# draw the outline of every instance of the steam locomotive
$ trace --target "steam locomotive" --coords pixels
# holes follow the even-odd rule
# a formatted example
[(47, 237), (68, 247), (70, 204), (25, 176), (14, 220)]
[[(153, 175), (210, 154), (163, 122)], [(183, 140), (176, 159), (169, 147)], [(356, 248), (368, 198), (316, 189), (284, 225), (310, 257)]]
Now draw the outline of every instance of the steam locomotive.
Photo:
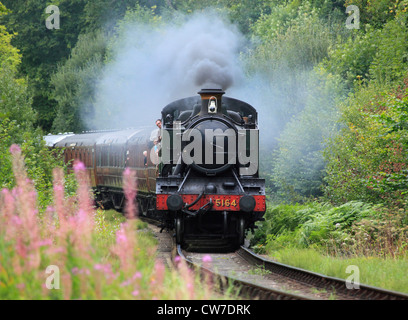
[(255, 222), (262, 220), (266, 209), (265, 198), (265, 181), (259, 177), (259, 135), (256, 110), (249, 104), (239, 100), (222, 96), (226, 93), (220, 89), (202, 89), (197, 95), (172, 102), (163, 108), (161, 120), (162, 124), (161, 130), (155, 131), (150, 128), (143, 128), (112, 131), (87, 132), (80, 134), (49, 135), (45, 137), (47, 144), (53, 148), (64, 148), (64, 161), (69, 164), (75, 159), (82, 161), (86, 166), (92, 187), (95, 191), (96, 202), (107, 208), (123, 209), (125, 200), (122, 188), (122, 173), (127, 166), (136, 172), (138, 190), (137, 199), (140, 215), (150, 217), (161, 221), (163, 228), (174, 229), (177, 243), (186, 246), (199, 242), (209, 247), (237, 246), (243, 244), (247, 230), (255, 228)]

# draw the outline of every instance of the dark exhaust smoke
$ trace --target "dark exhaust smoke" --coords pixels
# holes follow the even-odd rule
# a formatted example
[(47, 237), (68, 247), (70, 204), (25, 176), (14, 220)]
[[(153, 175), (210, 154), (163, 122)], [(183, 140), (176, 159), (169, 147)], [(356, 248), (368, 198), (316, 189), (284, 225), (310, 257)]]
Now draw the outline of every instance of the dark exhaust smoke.
[(211, 11), (189, 16), (181, 23), (167, 23), (156, 29), (148, 26), (135, 23), (128, 25), (119, 37), (120, 41), (115, 44), (112, 59), (103, 72), (103, 76), (96, 85), (96, 98), (91, 102), (95, 109), (94, 118), (90, 119), (84, 119), (90, 129), (120, 128), (154, 124), (164, 106), (175, 100), (194, 95), (202, 88), (219, 88), (225, 90), (233, 86), (243, 78), (242, 71), (239, 61), (239, 51), (242, 47), (243, 38), (235, 26), (225, 22), (221, 16)]

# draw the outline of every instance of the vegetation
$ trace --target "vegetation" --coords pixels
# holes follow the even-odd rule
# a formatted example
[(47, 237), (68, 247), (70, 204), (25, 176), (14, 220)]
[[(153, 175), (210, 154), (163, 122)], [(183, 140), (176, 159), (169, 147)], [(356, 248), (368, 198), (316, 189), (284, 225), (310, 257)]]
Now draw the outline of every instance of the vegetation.
[[(78, 185), (78, 191), (74, 197), (65, 197), (64, 190), (63, 171), (59, 169), (54, 170), (53, 203), (44, 214), (38, 215), (34, 185), (27, 177), (20, 148), (16, 145), (12, 145), (13, 167), (16, 177), (16, 187), (12, 190), (3, 189), (0, 204), (0, 290), (0, 299), (143, 299), (212, 299), (211, 282), (203, 282), (180, 260), (177, 271), (168, 271), (160, 260), (155, 260), (155, 243), (152, 237), (137, 231), (147, 226), (134, 218), (136, 213), (130, 204), (126, 207), (127, 220), (92, 208), (85, 168), (82, 163), (76, 163), (74, 167)], [(135, 180), (131, 170), (126, 170), (124, 176), (124, 185), (127, 192), (133, 193)]]
[[(296, 266), (303, 269), (310, 270), (314, 272), (338, 278), (346, 279), (350, 277), (352, 273), (348, 268), (351, 266), (358, 267), (359, 275), (359, 283), (366, 284), (377, 287), (400, 292), (408, 293), (408, 285), (406, 275), (408, 270), (407, 259), (386, 259), (375, 257), (362, 256), (356, 257), (336, 257), (324, 255), (313, 249), (283, 249), (274, 252), (274, 257), (283, 263)], [(333, 298), (336, 299), (335, 295)]]
[[(395, 265), (406, 271), (408, 235), (408, 159), (408, 0), (335, 0), (276, 0), (272, 1), (192, 0), (129, 0), (123, 1), (57, 0), (61, 15), (61, 30), (49, 30), (45, 27), (46, 7), (43, 1), (0, 0), (0, 184), (3, 189), (0, 202), (8, 208), (14, 207), (20, 200), (11, 190), (20, 184), (12, 172), (12, 157), (9, 151), (12, 145), (19, 145), (27, 166), (27, 177), (33, 182), (24, 187), (36, 191), (38, 210), (42, 218), (38, 233), (42, 235), (45, 222), (56, 225), (48, 239), (63, 241), (58, 230), (70, 231), (72, 226), (61, 226), (59, 220), (46, 220), (59, 210), (49, 211), (55, 190), (53, 168), (65, 169), (62, 161), (46, 148), (42, 139), (43, 133), (85, 130), (83, 117), (92, 115), (96, 118), (105, 111), (101, 105), (95, 105), (95, 87), (124, 44), (124, 36), (130, 23), (142, 23), (151, 29), (178, 24), (197, 11), (206, 14), (210, 7), (236, 26), (245, 39), (239, 58), (248, 88), (255, 92), (261, 127), (261, 175), (266, 178), (269, 203), (266, 219), (252, 237), (252, 244), (286, 262), (290, 256), (307, 257), (293, 262), (303, 266), (303, 260), (308, 260), (314, 265), (354, 263), (368, 266), (379, 261), (372, 270), (384, 265), (397, 275)], [(99, 277), (92, 264), (107, 254), (106, 247), (113, 248), (118, 231), (135, 232), (135, 226), (122, 229), (120, 221), (106, 223), (108, 218), (99, 210), (91, 213), (98, 230), (91, 239), (84, 239), (85, 243), (95, 248), (95, 257), (89, 260), (71, 243), (64, 248), (69, 254), (61, 257), (65, 277), (71, 281), (72, 290), (65, 296), (99, 298), (95, 281), (86, 288), (80, 288), (78, 277), (87, 275), (71, 273), (74, 267), (92, 272), (92, 277)], [(40, 292), (33, 296), (15, 285), (29, 278), (38, 284), (38, 267), (43, 268), (49, 259), (49, 246), (32, 246), (35, 268), (19, 256), (15, 239), (28, 246), (31, 240), (10, 237), (10, 242), (0, 241), (2, 284), (11, 271), (9, 265), (20, 264), (21, 273), (12, 275), (13, 284), (8, 283), (3, 297), (42, 297)], [(153, 298), (155, 288), (146, 286), (155, 264), (147, 256), (147, 250), (134, 257), (147, 260), (144, 298)], [(359, 8), (359, 29), (346, 29), (346, 8), (350, 4)], [(74, 196), (76, 183), (72, 175), (65, 175), (66, 197)], [(119, 294), (120, 280), (113, 281), (112, 297), (132, 298), (132, 290)], [(107, 255), (112, 269), (120, 264)], [(406, 291), (406, 284), (401, 280), (397, 290)], [(75, 201), (64, 199), (71, 208), (79, 204)], [(143, 45), (143, 39), (135, 38), (133, 45)], [(125, 281), (130, 274), (124, 272), (120, 281)], [(0, 222), (0, 232), (7, 233)], [(1, 219), (6, 219), (3, 208)]]

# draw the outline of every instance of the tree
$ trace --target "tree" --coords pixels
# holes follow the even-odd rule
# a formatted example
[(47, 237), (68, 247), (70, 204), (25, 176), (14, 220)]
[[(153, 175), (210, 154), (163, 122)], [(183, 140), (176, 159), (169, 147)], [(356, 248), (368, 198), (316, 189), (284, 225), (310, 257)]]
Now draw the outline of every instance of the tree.
[(276, 139), (290, 120), (303, 110), (308, 93), (308, 82), (313, 68), (328, 55), (328, 49), (336, 42), (336, 27), (329, 25), (319, 17), (318, 10), (314, 8), (307, 2), (300, 4), (293, 1), (287, 4), (276, 6), (270, 15), (263, 16), (253, 25), (254, 37), (260, 39), (261, 43), (255, 43), (254, 49), (249, 51), (245, 59), (249, 79), (259, 79), (258, 84), (263, 88), (259, 91), (262, 98), (258, 107), (262, 111), (263, 117), (267, 118), (268, 127), (274, 130), (268, 132), (269, 140)]
[[(39, 195), (40, 204), (45, 207), (48, 204), (50, 197), (52, 177), (52, 169), (56, 166), (62, 166), (62, 162), (55, 158), (44, 144), (42, 131), (34, 126), (37, 119), (37, 114), (32, 107), (33, 98), (25, 79), (19, 78), (17, 70), (19, 66), (21, 57), (19, 50), (12, 46), (10, 41), (12, 37), (7, 31), (5, 26), (0, 25), (0, 112), (0, 189), (6, 187), (11, 188), (14, 184), (14, 179), (12, 171), (11, 156), (9, 149), (11, 145), (18, 144), (22, 150), (28, 167), (29, 178), (33, 180)], [(0, 15), (8, 12), (0, 2)]]
[(325, 147), (327, 140), (336, 135), (338, 128), (338, 112), (335, 105), (345, 96), (345, 90), (340, 78), (326, 73), (324, 69), (316, 68), (310, 77), (308, 84), (309, 88), (305, 108), (288, 123), (279, 138), (279, 145), (273, 163), (272, 178), (275, 184), (279, 189), (278, 191), (285, 200), (298, 201), (306, 197), (317, 197), (323, 195), (323, 179), (325, 171), (325, 163), (322, 152)]
[(49, 95), (50, 91), (49, 82), (50, 76), (54, 71), (57, 63), (68, 56), (71, 49), (75, 44), (82, 27), (80, 16), (82, 14), (86, 1), (84, 0), (62, 0), (52, 3), (60, 8), (61, 27), (59, 30), (46, 28), (45, 21), (48, 15), (45, 12), (47, 5), (44, 1), (40, 0), (25, 1), (21, 0), (6, 0), (2, 2), (11, 10), (11, 13), (4, 17), (2, 20), (12, 32), (17, 34), (13, 39), (12, 44), (20, 49), (22, 54), (22, 62), (20, 66), (21, 73), (29, 77), (29, 85), (34, 89), (33, 106), (38, 113), (37, 124), (46, 130), (50, 130), (55, 113), (55, 102)]
[[(21, 55), (19, 54), (19, 50), (11, 45), (11, 41), (14, 35), (7, 32), (6, 26), (0, 24), (0, 67), (6, 64), (14, 69), (20, 64), (21, 60)], [(0, 2), (0, 17), (9, 13), (5, 6)]]
[(93, 108), (89, 104), (92, 100), (94, 92), (94, 86), (103, 69), (107, 48), (107, 37), (102, 31), (95, 33), (91, 32), (80, 36), (77, 44), (73, 50), (71, 56), (64, 65), (60, 65), (56, 73), (51, 76), (51, 83), (54, 88), (53, 93), (54, 99), (58, 102), (56, 116), (53, 125), (54, 132), (64, 132), (68, 131), (79, 132), (86, 129), (82, 121), (83, 116), (87, 113), (93, 113)]

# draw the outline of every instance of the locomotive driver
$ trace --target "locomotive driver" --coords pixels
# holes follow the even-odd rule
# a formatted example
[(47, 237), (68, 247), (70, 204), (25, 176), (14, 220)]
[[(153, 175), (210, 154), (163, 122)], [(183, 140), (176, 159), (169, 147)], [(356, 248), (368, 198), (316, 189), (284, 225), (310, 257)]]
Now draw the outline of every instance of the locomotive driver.
[[(162, 135), (161, 137), (162, 124), (161, 119), (157, 119), (156, 121), (156, 125), (158, 128), (157, 137), (154, 141), (154, 148), (155, 152), (157, 155), (158, 159), (160, 158), (161, 154), (161, 145)], [(160, 172), (162, 168), (162, 164), (158, 161), (157, 165), (156, 166), (156, 176), (159, 176), (159, 172)]]
[(157, 143), (160, 143), (162, 138), (161, 135), (162, 124), (160, 119), (157, 119), (156, 122), (156, 126), (159, 128), (157, 137), (156, 141), (157, 139)]

